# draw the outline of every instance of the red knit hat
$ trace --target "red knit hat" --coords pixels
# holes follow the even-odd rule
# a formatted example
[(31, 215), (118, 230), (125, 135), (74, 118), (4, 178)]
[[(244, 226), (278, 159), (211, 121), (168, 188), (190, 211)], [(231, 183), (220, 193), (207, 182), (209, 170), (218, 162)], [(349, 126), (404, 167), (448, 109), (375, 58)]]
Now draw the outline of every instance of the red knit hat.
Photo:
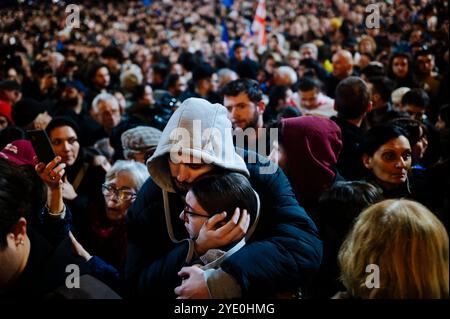
[(30, 141), (26, 140), (16, 140), (6, 145), (4, 149), (0, 151), (0, 157), (4, 158), (18, 165), (30, 165), (34, 166), (35, 164), (34, 160), (35, 152)]
[(10, 104), (6, 102), (0, 100), (0, 115), (5, 116), (9, 122), (9, 123), (14, 124), (14, 123), (11, 116), (11, 112), (12, 108)]

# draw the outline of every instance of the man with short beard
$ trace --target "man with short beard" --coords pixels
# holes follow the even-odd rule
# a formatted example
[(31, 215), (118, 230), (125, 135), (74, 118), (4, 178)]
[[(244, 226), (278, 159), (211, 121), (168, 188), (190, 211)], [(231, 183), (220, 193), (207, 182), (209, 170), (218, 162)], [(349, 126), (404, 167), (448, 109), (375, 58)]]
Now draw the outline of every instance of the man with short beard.
[(68, 81), (65, 86), (58, 101), (57, 108), (54, 115), (69, 116), (80, 126), (80, 135), (79, 137), (80, 145), (85, 146), (91, 146), (98, 140), (102, 138), (104, 134), (101, 126), (97, 122), (92, 119), (87, 110), (86, 104), (84, 102), (84, 97), (86, 90), (85, 86), (79, 81)]
[(85, 90), (84, 86), (81, 82), (77, 81), (68, 81), (65, 85), (65, 87), (61, 94), (59, 101), (59, 105), (73, 110), (77, 114), (81, 113), (83, 109), (83, 99)]
[[(263, 115), (265, 108), (265, 104), (262, 98), (262, 92), (259, 87), (259, 83), (254, 80), (244, 78), (232, 81), (225, 85), (221, 92), (224, 97), (223, 103), (228, 111), (228, 117), (232, 123), (234, 133), (235, 145), (240, 148), (247, 150), (249, 149), (258, 153), (267, 157), (270, 153), (270, 148), (271, 144), (269, 140), (270, 136), (269, 132), (264, 128)], [(265, 144), (264, 148), (260, 144)]]

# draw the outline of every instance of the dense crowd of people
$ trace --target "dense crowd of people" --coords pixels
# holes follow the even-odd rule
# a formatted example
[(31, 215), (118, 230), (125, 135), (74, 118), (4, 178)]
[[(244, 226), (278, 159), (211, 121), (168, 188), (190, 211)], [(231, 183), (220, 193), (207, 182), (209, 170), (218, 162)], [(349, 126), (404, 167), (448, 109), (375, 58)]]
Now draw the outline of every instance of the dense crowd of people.
[[(69, 3), (62, 1), (9, 1), (0, 6), (0, 296), (7, 298), (29, 297), (52, 298), (159, 298), (206, 299), (256, 298), (323, 299), (338, 298), (441, 299), (449, 297), (448, 262), (449, 254), (448, 239), (449, 37), (448, 3), (436, 0), (396, 0), (376, 3), (366, 0), (251, 1), (247, 0), (221, 1), (84, 1)], [(53, 161), (42, 162), (29, 139), (28, 130), (45, 130), (54, 153)], [(78, 266), (81, 285), (77, 289), (67, 286), (67, 265)], [(256, 22), (264, 27), (258, 31), (254, 28)], [(263, 30), (266, 42), (259, 42)]]

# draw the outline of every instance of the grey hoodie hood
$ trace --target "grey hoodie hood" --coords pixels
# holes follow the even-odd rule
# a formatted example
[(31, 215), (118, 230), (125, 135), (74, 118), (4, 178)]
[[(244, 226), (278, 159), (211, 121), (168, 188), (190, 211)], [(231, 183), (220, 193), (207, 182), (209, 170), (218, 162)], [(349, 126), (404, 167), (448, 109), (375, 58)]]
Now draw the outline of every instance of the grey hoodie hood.
[(196, 98), (190, 98), (185, 100), (170, 118), (162, 134), (155, 152), (152, 157), (148, 159), (147, 166), (150, 174), (155, 183), (164, 190), (170, 192), (175, 192), (172, 184), (168, 162), (169, 157), (175, 163), (180, 162), (181, 156), (191, 156), (196, 164), (205, 163), (214, 165), (229, 170), (241, 173), (248, 177), (249, 172), (244, 161), (236, 152), (233, 144), (232, 129), (231, 123), (227, 117), (227, 111), (225, 107), (219, 104), (212, 104), (204, 99)]

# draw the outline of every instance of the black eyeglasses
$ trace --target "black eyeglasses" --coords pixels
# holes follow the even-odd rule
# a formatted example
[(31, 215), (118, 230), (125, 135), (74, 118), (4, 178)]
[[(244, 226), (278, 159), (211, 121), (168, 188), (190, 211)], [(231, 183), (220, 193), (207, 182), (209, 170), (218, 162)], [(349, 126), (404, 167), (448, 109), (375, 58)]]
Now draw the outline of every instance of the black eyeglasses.
[(110, 197), (117, 196), (115, 197), (122, 201), (133, 200), (136, 198), (137, 194), (134, 192), (130, 190), (126, 189), (117, 189), (115, 188), (111, 185), (106, 184), (102, 184), (102, 192), (105, 197)]
[(183, 210), (183, 212), (185, 215), (186, 217), (186, 213), (188, 215), (200, 217), (207, 218), (211, 217), (210, 216), (197, 213), (193, 211), (188, 210), (188, 209), (186, 206)]

